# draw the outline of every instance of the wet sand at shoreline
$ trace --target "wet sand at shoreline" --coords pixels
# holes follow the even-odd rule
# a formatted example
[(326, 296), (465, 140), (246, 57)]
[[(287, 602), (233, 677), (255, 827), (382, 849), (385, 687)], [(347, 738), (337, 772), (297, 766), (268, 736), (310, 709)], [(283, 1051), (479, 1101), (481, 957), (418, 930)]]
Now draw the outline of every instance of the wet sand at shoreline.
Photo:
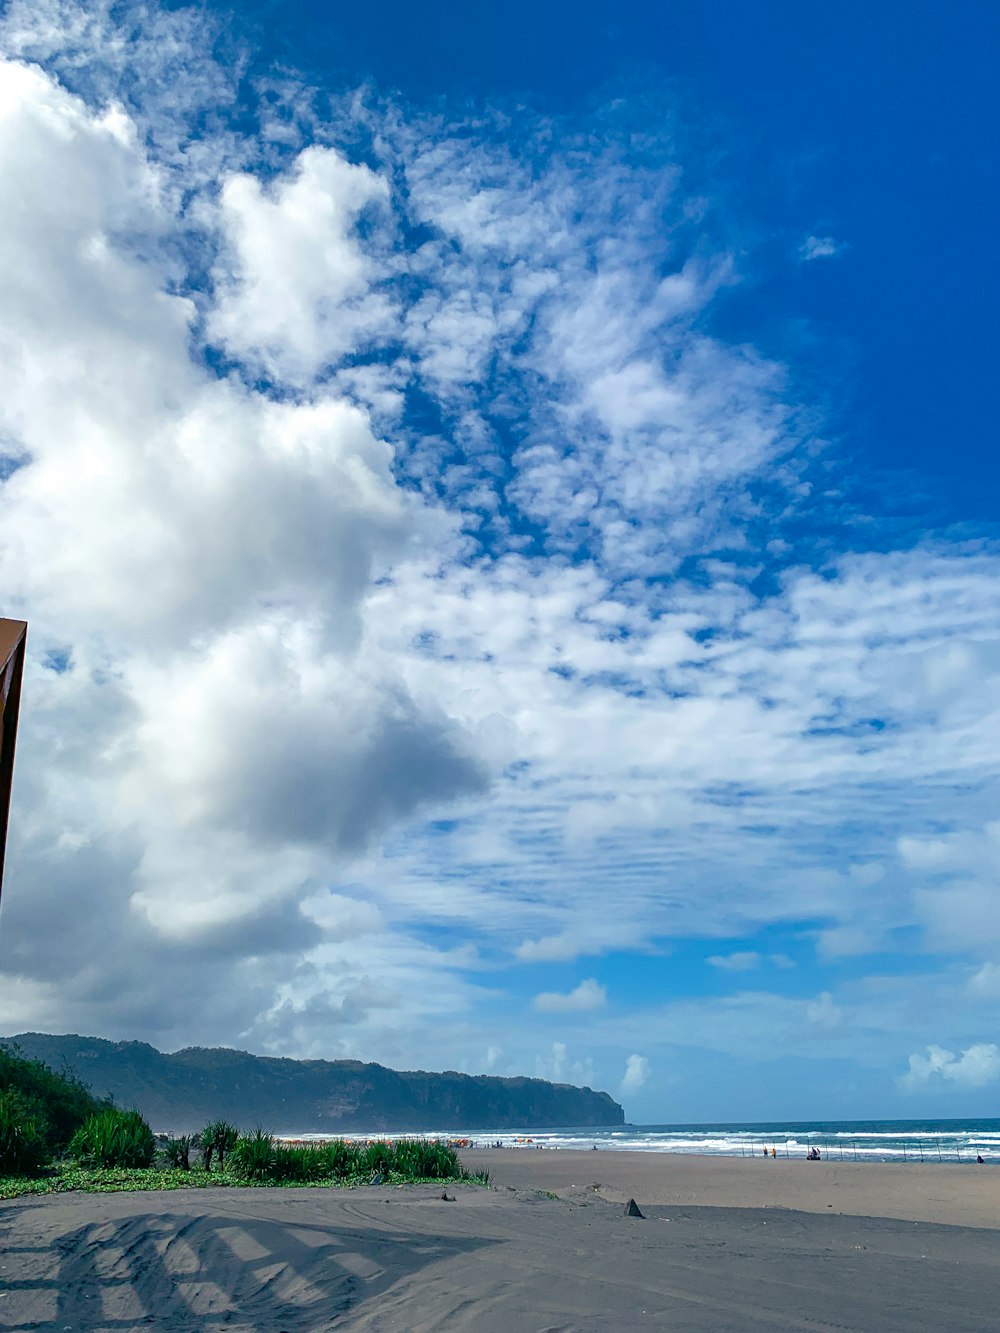
[[(841, 1177), (841, 1164), (771, 1163), (639, 1154), (494, 1151), (484, 1156), (500, 1188), (456, 1187), (448, 1203), (433, 1186), (358, 1189), (214, 1189), (152, 1193), (29, 1197), (0, 1204), (0, 1330), (55, 1329), (105, 1333), (151, 1328), (171, 1333), (205, 1329), (299, 1333), (344, 1330), (425, 1333), (605, 1333), (629, 1329), (669, 1329), (740, 1333), (772, 1329), (961, 1333), (996, 1328), (1000, 1295), (994, 1186), (969, 1169), (902, 1168), (909, 1180), (892, 1181), (893, 1166), (862, 1168), (876, 1183)], [(878, 1179), (889, 1210), (982, 1217), (979, 1227), (860, 1212), (877, 1204)], [(645, 1218), (628, 1218), (617, 1197), (626, 1191), (639, 1199)]]

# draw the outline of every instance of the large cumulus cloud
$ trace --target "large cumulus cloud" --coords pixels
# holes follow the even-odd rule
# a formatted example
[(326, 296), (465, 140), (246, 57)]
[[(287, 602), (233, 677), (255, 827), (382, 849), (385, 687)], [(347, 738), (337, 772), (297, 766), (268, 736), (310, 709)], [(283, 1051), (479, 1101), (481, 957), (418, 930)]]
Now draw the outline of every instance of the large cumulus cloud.
[[(3, 934), (9, 996), (35, 983), (40, 1011), (58, 992), (63, 1022), (174, 1026), (190, 1005), (195, 971), (213, 1001), (236, 986), (216, 1035), (243, 1028), (274, 991), (273, 955), (297, 956), (329, 933), (300, 908), (346, 856), (422, 806), (481, 790), (487, 775), (470, 742), (436, 699), (414, 697), (387, 655), (367, 640), (365, 606), (374, 582), (418, 540), (419, 518), (392, 476), (392, 449), (360, 406), (327, 392), (283, 400), (205, 362), (197, 302), (179, 292), (184, 276), (170, 242), (183, 227), (162, 176), (122, 107), (93, 109), (36, 66), (6, 61), (0, 97), (0, 164), (14, 201), (0, 224), (3, 435), (8, 474), (0, 494), (0, 573), (7, 610), (30, 616), (32, 654)], [(254, 301), (274, 338), (288, 342), (288, 332), (266, 293), (242, 294), (221, 280), (216, 319), (228, 339), (254, 336)], [(227, 253), (234, 183), (219, 203), (220, 254)], [(344, 192), (336, 174), (325, 181), (332, 199)], [(249, 229), (266, 246), (267, 226)]]

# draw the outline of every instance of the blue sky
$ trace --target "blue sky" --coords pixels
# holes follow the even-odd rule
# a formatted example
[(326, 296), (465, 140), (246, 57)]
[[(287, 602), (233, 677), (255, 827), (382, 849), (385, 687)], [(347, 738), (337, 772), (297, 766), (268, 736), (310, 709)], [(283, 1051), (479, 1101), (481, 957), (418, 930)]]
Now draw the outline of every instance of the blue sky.
[(6, 612), (30, 619), (31, 653), (0, 948), (0, 1031), (35, 1029), (380, 1060), (393, 1066), (536, 1074), (608, 1088), (636, 1121), (989, 1114), (999, 1085), (1000, 917), (998, 520), (988, 359), (993, 357), (996, 9), (985, 4), (763, 5), (459, 6), (105, 6), (14, 2), (3, 7), (0, 163), (17, 204), (0, 225), (4, 357), (0, 459), (0, 577)]
[[(941, 519), (996, 518), (991, 498), (978, 483), (973, 451), (989, 432), (989, 324), (997, 290), (990, 205), (997, 185), (996, 92), (989, 74), (999, 41), (996, 6), (975, 0), (959, 7), (931, 0), (824, 6), (774, 0), (750, 4), (627, 2), (619, 5), (575, 4), (331, 6), (298, 2), (241, 6), (245, 22), (257, 26), (261, 59), (287, 60), (319, 82), (351, 85), (369, 80), (424, 105), (437, 99), (520, 100), (545, 111), (578, 116), (616, 95), (653, 99), (652, 115), (664, 114), (663, 97), (682, 110), (690, 134), (700, 137), (715, 189), (728, 189), (759, 252), (751, 279), (725, 312), (733, 332), (782, 355), (797, 332), (823, 364), (835, 361), (835, 398), (850, 400), (837, 431), (868, 467), (915, 470), (921, 498), (941, 504)], [(787, 247), (818, 228), (850, 246), (850, 264), (789, 266)], [(924, 397), (912, 393), (915, 380), (937, 387)]]

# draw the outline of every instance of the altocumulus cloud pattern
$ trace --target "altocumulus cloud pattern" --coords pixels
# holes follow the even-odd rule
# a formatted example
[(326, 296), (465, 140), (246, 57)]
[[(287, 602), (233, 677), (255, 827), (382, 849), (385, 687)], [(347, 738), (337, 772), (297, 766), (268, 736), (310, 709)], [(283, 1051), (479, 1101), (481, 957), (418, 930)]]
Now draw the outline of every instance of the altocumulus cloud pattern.
[[(668, 1067), (771, 1052), (881, 1069), (901, 1089), (996, 1082), (1000, 1063), (983, 1020), (998, 996), (996, 910), (1000, 559), (985, 535), (931, 536), (903, 545), (859, 498), (794, 370), (715, 330), (715, 307), (744, 277), (740, 219), (714, 197), (674, 118), (627, 98), (576, 123), (503, 107), (415, 109), (368, 92), (324, 94), (287, 74), (250, 81), (204, 17), (147, 8), (15, 2), (4, 11), (0, 163), (8, 203), (0, 216), (0, 579), (7, 613), (32, 621), (3, 930), (0, 1026), (146, 1037), (164, 1046), (231, 1041), (261, 1050), (548, 1074), (653, 1096)], [(716, 989), (682, 986), (673, 961), (695, 946)]]

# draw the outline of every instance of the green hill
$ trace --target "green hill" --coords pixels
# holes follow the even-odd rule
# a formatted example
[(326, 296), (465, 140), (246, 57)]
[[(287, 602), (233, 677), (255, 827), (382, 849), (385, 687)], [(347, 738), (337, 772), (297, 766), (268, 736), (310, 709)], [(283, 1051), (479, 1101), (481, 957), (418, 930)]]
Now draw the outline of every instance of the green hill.
[(399, 1072), (358, 1061), (293, 1060), (264, 1057), (225, 1048), (191, 1048), (167, 1055), (142, 1042), (116, 1042), (80, 1036), (25, 1033), (0, 1041), (15, 1042), (23, 1054), (54, 1069), (69, 1068), (96, 1097), (111, 1096), (119, 1106), (136, 1106), (157, 1129), (175, 1133), (196, 1132), (209, 1118), (224, 1117), (248, 1127), (259, 1123), (279, 1133), (537, 1128), (564, 1126), (609, 1126), (624, 1123), (624, 1109), (606, 1093), (532, 1078), (504, 1078), (456, 1073)]

